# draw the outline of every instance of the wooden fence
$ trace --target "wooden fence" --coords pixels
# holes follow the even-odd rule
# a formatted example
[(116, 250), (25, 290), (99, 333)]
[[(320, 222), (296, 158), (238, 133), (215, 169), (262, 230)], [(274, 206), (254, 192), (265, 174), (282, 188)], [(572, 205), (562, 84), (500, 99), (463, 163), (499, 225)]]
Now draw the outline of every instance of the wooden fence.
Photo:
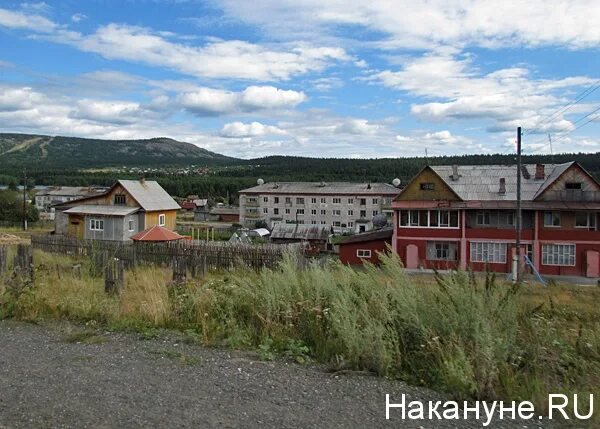
[(116, 258), (123, 261), (128, 268), (142, 264), (147, 264), (171, 266), (174, 260), (184, 260), (187, 267), (194, 273), (200, 274), (208, 271), (227, 270), (240, 266), (246, 266), (257, 270), (264, 267), (275, 268), (288, 251), (297, 254), (299, 259), (303, 259), (299, 245), (284, 245), (268, 244), (254, 245), (224, 242), (213, 242), (182, 240), (163, 243), (140, 243), (103, 241), (93, 240), (79, 240), (68, 236), (45, 234), (32, 235), (31, 241), (33, 248), (48, 252), (84, 257), (89, 257), (101, 269), (105, 265), (107, 258)]

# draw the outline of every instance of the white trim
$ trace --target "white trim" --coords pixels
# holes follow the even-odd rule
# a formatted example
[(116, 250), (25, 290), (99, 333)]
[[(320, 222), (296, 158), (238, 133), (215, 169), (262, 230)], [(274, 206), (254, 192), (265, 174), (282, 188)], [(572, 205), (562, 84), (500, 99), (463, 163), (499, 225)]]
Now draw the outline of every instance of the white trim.
[[(158, 219), (158, 225), (161, 226), (165, 226), (166, 224), (166, 215), (164, 214), (159, 214)], [(162, 221), (161, 223), (161, 219), (162, 217)]]
[[(541, 246), (541, 265), (550, 266), (567, 266), (572, 267), (576, 266), (577, 258), (577, 245), (574, 243), (546, 243)], [(573, 259), (573, 264), (563, 263), (544, 263), (544, 246), (573, 246), (573, 251), (572, 255)], [(564, 254), (559, 255), (564, 259), (565, 258)]]
[[(372, 257), (372, 253), (370, 249), (357, 249), (356, 256), (359, 258), (370, 258)], [(358, 254), (361, 252), (365, 253), (362, 255)]]

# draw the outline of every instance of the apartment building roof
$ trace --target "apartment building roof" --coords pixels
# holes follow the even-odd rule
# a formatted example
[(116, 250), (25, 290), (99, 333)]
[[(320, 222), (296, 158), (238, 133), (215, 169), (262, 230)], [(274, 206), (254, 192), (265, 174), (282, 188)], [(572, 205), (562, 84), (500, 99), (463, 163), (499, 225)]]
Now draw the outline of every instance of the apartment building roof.
[(392, 185), (385, 183), (362, 183), (340, 182), (269, 182), (239, 191), (240, 194), (279, 194), (330, 195), (384, 195), (395, 196), (401, 191)]

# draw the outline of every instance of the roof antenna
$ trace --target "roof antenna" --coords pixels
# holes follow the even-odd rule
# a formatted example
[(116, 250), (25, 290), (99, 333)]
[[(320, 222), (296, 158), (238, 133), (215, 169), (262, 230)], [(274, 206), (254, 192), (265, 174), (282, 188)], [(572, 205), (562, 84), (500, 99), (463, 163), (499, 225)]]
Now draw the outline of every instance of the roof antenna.
[(554, 158), (552, 144), (551, 134), (549, 133), (548, 132), (548, 137), (549, 141), (551, 156), (551, 162), (554, 166)]
[(425, 149), (425, 156), (426, 166), (430, 165), (429, 164), (428, 157), (428, 151), (426, 147)]

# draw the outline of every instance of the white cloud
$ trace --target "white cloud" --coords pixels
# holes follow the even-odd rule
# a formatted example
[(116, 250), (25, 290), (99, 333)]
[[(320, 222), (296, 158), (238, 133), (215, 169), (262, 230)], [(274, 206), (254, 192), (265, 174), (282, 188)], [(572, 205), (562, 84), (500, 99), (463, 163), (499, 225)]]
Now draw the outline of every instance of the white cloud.
[(71, 20), (76, 23), (78, 23), (83, 20), (87, 19), (87, 16), (84, 14), (80, 13), (76, 13), (71, 16)]
[(220, 133), (221, 137), (232, 138), (237, 138), (252, 137), (272, 135), (286, 135), (286, 132), (275, 126), (265, 125), (257, 121), (250, 123), (234, 122), (225, 124)]
[(532, 0), (525, 2), (514, 0), (465, 1), (427, 0), (374, 0), (366, 2), (350, 2), (342, 0), (262, 0), (250, 2), (242, 0), (222, 0), (221, 5), (228, 15), (262, 27), (278, 37), (303, 38), (336, 35), (340, 26), (359, 26), (386, 35), (377, 45), (383, 48), (428, 49), (439, 46), (480, 46), (484, 47), (558, 45), (573, 49), (600, 45), (600, 29), (597, 24), (600, 20), (600, 10), (596, 0), (565, 0), (558, 2), (550, 2), (543, 0)]
[(558, 95), (557, 91), (590, 84), (596, 80), (585, 77), (572, 77), (554, 80), (532, 78), (529, 70), (523, 67), (513, 67), (494, 71), (486, 74), (482, 73), (474, 66), (472, 57), (457, 57), (452, 55), (432, 53), (424, 56), (405, 60), (403, 67), (398, 71), (385, 71), (377, 73), (371, 78), (389, 87), (405, 91), (414, 96), (437, 100), (425, 103), (412, 103), (411, 113), (421, 119), (436, 122), (475, 119), (492, 121), (489, 131), (505, 131), (514, 129), (519, 124), (526, 128), (539, 128), (538, 132), (552, 132), (568, 130), (573, 127), (572, 123), (562, 115), (558, 115), (547, 123), (541, 124), (541, 119), (565, 103), (565, 98)]
[(191, 112), (200, 116), (207, 116), (247, 112), (254, 112), (264, 110), (285, 109), (294, 107), (306, 100), (306, 96), (303, 92), (299, 92), (291, 90), (283, 90), (270, 86), (251, 86), (240, 92), (236, 92), (210, 88), (198, 88), (193, 91), (185, 92), (177, 97), (177, 101), (182, 107)]
[(49, 33), (54, 31), (58, 28), (57, 24), (42, 16), (9, 10), (0, 8), (0, 27), (4, 27), (12, 29), (29, 30), (41, 33)]

